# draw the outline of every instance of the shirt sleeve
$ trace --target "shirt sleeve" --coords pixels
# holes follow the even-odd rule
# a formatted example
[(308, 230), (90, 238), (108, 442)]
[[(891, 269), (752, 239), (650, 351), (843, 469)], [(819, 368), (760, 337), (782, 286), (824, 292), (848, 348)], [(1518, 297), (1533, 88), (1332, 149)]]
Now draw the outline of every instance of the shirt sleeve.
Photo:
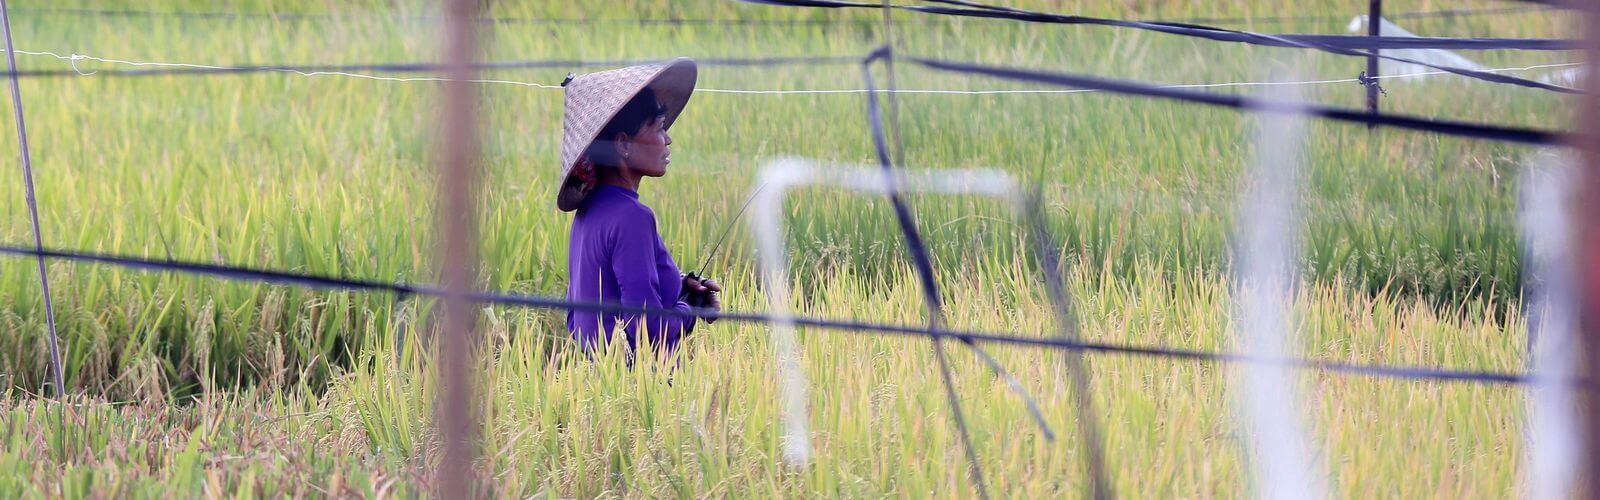
[[(658, 237), (654, 216), (647, 211), (642, 211), (626, 218), (616, 229), (611, 266), (618, 283), (621, 303), (625, 305), (672, 309), (687, 313), (692, 309), (687, 303), (672, 297), (672, 303), (664, 303), (659, 294), (661, 279), (680, 279), (680, 276), (658, 276), (657, 259)], [(683, 336), (692, 331), (695, 319), (691, 317), (646, 316), (641, 318), (639, 314), (630, 313), (619, 316), (625, 330), (631, 334), (637, 334), (637, 325), (644, 324), (653, 344), (659, 346), (673, 345)]]

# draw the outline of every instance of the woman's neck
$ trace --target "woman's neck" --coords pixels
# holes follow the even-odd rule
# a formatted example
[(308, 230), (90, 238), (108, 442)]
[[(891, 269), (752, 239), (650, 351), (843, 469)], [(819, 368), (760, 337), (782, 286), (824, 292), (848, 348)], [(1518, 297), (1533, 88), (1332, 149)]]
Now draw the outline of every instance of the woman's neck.
[(630, 170), (624, 167), (606, 168), (601, 169), (598, 179), (599, 183), (621, 187), (633, 191), (637, 192), (640, 181), (642, 176), (634, 173)]

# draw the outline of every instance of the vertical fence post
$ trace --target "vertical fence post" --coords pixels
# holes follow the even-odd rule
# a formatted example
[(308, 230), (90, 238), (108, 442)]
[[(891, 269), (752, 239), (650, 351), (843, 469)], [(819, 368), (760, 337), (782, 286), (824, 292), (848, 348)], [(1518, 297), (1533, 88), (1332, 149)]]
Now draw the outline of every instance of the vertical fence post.
[[(9, 82), (19, 143), (19, 148), (24, 180), (25, 194), (33, 231), (35, 251), (42, 252), (42, 231), (38, 213), (32, 170), (30, 150), (23, 110), (11, 31), (8, 6), (5, 0), (0, 0), (0, 25), (3, 25)], [(39, 274), (48, 333), (54, 395), (59, 399), (65, 395), (64, 372), (60, 352), (51, 290), (44, 255), (35, 255)]]
[[(1579, 335), (1586, 381), (1600, 380), (1600, 2), (1583, 2), (1584, 16), (1585, 59), (1584, 72), (1586, 93), (1582, 94), (1576, 148), (1580, 156), (1578, 196), (1579, 214), (1572, 218), (1577, 244), (1574, 259), (1580, 270), (1578, 297)], [(1583, 432), (1587, 445), (1580, 470), (1587, 470), (1588, 485), (1583, 486), (1589, 498), (1600, 499), (1600, 417), (1600, 390), (1586, 386), (1581, 392)]]
[[(1379, 111), (1379, 88), (1377, 79), (1380, 71), (1378, 57), (1379, 49), (1373, 48), (1368, 50), (1372, 54), (1367, 57), (1366, 75), (1368, 84), (1366, 86), (1366, 103), (1369, 113), (1376, 115)], [(1368, 35), (1372, 37), (1381, 36), (1382, 0), (1370, 0), (1367, 21)], [(1375, 125), (1368, 123), (1368, 130), (1374, 129)]]
[(477, 161), (479, 149), (476, 118), (477, 96), (472, 65), (476, 58), (477, 0), (444, 0), (444, 63), (446, 73), (440, 134), (442, 139), (437, 204), (441, 257), (440, 277), (444, 292), (443, 301), (442, 334), (437, 337), (439, 377), (437, 402), (438, 430), (443, 446), (435, 478), (439, 496), (452, 499), (467, 498), (484, 493), (474, 490), (474, 445), (477, 432), (477, 408), (473, 371), (477, 345), (474, 333), (476, 310), (468, 294), (476, 288), (477, 266), (476, 198), (478, 183)]

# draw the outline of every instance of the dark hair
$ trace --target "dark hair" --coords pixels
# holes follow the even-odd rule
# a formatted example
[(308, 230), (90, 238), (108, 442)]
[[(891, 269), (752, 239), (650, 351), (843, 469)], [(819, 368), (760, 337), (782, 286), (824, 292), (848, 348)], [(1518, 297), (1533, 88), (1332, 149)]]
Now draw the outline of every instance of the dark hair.
[(636, 135), (651, 121), (665, 116), (667, 110), (658, 100), (654, 90), (645, 88), (627, 102), (600, 132), (589, 149), (590, 160), (597, 166), (616, 167), (621, 165), (616, 156), (616, 147), (611, 142), (619, 134), (625, 134), (631, 137)]

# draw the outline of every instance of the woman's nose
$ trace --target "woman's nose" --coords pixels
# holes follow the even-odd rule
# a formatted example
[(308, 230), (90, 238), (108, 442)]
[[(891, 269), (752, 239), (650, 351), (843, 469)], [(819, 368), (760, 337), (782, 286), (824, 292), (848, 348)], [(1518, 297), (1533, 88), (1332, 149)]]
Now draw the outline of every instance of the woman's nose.
[(664, 131), (663, 133), (664, 139), (665, 137), (664, 144), (667, 145), (671, 145), (673, 141), (669, 133), (668, 133)]

